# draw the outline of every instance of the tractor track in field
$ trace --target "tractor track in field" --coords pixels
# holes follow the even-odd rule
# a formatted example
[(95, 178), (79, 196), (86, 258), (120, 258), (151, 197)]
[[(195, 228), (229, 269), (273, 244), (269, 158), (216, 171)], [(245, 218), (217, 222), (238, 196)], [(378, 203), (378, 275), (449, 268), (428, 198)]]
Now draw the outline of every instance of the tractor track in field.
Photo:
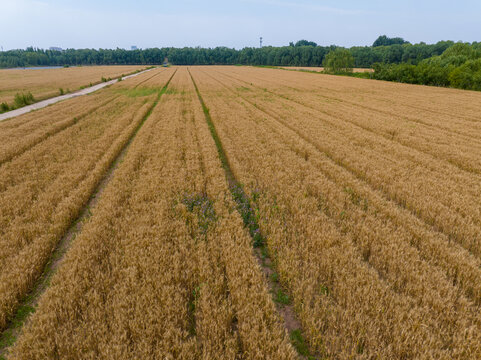
[(135, 84), (134, 89), (138, 88), (141, 85), (155, 77), (162, 73), (164, 70), (163, 68), (163, 70), (158, 72), (144, 80), (143, 80), (136, 85)]
[[(111, 98), (110, 98), (99, 105), (76, 117), (74, 117), (70, 120), (65, 122), (61, 125), (49, 131), (35, 139), (30, 143), (26, 146), (15, 151), (10, 153), (3, 158), (0, 157), (0, 167), (14, 158), (19, 156), (39, 144), (51, 137), (58, 134), (74, 125), (86, 117), (90, 115), (99, 109), (120, 97), (120, 95), (117, 95)], [(152, 76), (136, 85), (134, 88), (136, 88), (140, 85), (162, 73), (162, 70)]]
[[(263, 274), (268, 288), (273, 297), (277, 294), (282, 293), (286, 290), (278, 280), (274, 281), (272, 276), (275, 272), (274, 265), (269, 256), (267, 249), (265, 236), (261, 233), (260, 228), (251, 205), (252, 201), (242, 187), (241, 183), (237, 180), (230, 164), (229, 160), (210, 114), (192, 74), (188, 68), (188, 70), (200, 103), (204, 112), (205, 119), (212, 137), (215, 143), (220, 161), (224, 170), (227, 183), (233, 197), (234, 202), (238, 205), (237, 209), (253, 241), (253, 253), (258, 263)], [(281, 303), (274, 301), (277, 310), (283, 322), (283, 325), (292, 340), (293, 334), (303, 333), (301, 324), (297, 317), (292, 303)], [(308, 355), (300, 353), (298, 348), (293, 343), (301, 358), (312, 358), (312, 350)]]
[(121, 78), (123, 80), (131, 78), (152, 70), (156, 68), (151, 68), (137, 73), (118, 78), (82, 89), (72, 93), (54, 97), (43, 100), (23, 107), (0, 114), (0, 122), (28, 113), (32, 111), (44, 108), (48, 106), (59, 102), (65, 100), (89, 94), (115, 83)]
[[(327, 151), (321, 148), (307, 136), (298, 130), (293, 126), (286, 123), (277, 116), (253, 103), (253, 102), (239, 93), (231, 89), (219, 80), (203, 71), (204, 75), (208, 76), (223, 86), (229, 91), (240, 98), (253, 107), (271, 118), (271, 119), (289, 130), (303, 141), (312, 146), (318, 151), (323, 154), (335, 165), (340, 167), (367, 186), (374, 193), (380, 196), (386, 203), (390, 203), (397, 206), (401, 210), (405, 211), (409, 215), (421, 222), (426, 228), (439, 234), (449, 238), (449, 234), (443, 231), (435, 225), (431, 224), (426, 220), (414, 211), (408, 208), (397, 199), (392, 197), (381, 189), (375, 186), (367, 179), (350, 166)], [(340, 185), (336, 179), (332, 178), (329, 172), (324, 171), (321, 167), (315, 167), (333, 182)], [(466, 252), (466, 255), (475, 257), (474, 255), (460, 243), (456, 241), (455, 244)], [(428, 262), (431, 260), (423, 255), (419, 246), (414, 246), (424, 261)], [(476, 303), (478, 301), (472, 295), (465, 291), (465, 295)]]
[[(407, 211), (413, 216), (425, 224), (428, 228), (432, 229), (436, 232), (443, 234), (449, 238), (455, 240), (460, 246), (469, 251), (459, 240), (456, 234), (449, 233), (435, 223), (434, 219), (426, 218), (415, 209), (413, 209), (405, 204), (402, 200), (395, 196), (386, 192), (384, 188), (374, 185), (367, 176), (352, 166), (348, 164), (342, 159), (336, 156), (328, 149), (320, 145), (294, 126), (281, 119), (275, 111), (268, 111), (253, 102), (240, 94), (236, 92), (236, 95), (248, 102), (251, 105), (272, 118), (277, 122), (299, 136), (302, 140), (311, 145), (333, 162), (344, 169), (356, 178), (363, 182), (373, 190), (381, 194), (386, 201), (390, 202)], [(238, 79), (224, 74), (227, 77), (233, 78), (250, 86), (260, 89), (263, 89), (259, 87)], [(276, 93), (268, 91), (272, 94), (279, 97), (284, 98), (283, 96)], [(227, 86), (217, 79), (210, 76), (215, 80), (227, 88)], [(306, 105), (299, 103), (301, 105), (308, 107)], [(452, 165), (449, 161), (443, 160), (445, 161)], [(364, 128), (360, 127), (358, 128), (362, 130)], [(460, 168), (461, 171), (467, 171)], [(408, 147), (411, 149), (416, 150), (416, 149)], [(288, 99), (286, 99), (292, 101), (294, 100)]]
[(20, 303), (7, 326), (0, 334), (0, 360), (4, 360), (9, 348), (13, 345), (23, 326), (35, 309), (41, 296), (48, 288), (51, 279), (61, 264), (63, 259), (75, 238), (81, 231), (84, 225), (92, 215), (92, 211), (96, 206), (103, 192), (113, 177), (116, 169), (126, 155), (131, 144), (134, 140), (137, 134), (157, 106), (177, 71), (176, 69), (167, 82), (158, 93), (156, 98), (147, 112), (132, 133), (127, 141), (113, 160), (108, 169), (96, 186), (89, 199), (86, 205), (82, 207), (79, 216), (74, 220), (69, 228), (57, 244), (49, 260), (45, 265), (43, 273), (36, 281), (30, 292)]
[[(447, 131), (448, 133), (453, 132), (462, 135), (462, 133), (442, 127), (438, 127), (432, 124), (426, 123), (419, 119), (408, 116), (401, 116), (397, 113), (362, 104), (356, 101), (342, 100), (343, 102), (353, 106), (357, 106), (361, 108), (383, 114), (400, 118), (404, 120), (412, 121), (430, 127)], [(480, 119), (475, 117), (450, 113), (445, 111), (422, 108), (424, 107), (403, 103), (402, 105), (412, 109), (419, 110), (435, 114), (447, 116), (457, 116), (464, 121), (474, 123), (480, 123)], [(341, 100), (338, 98), (330, 96), (317, 94), (321, 97), (330, 100)], [(329, 92), (333, 89), (325, 87), (317, 87), (316, 90), (321, 90)], [(299, 91), (301, 89), (287, 85), (283, 85), (284, 87), (289, 88), (295, 91)], [(474, 139), (477, 139), (476, 135), (464, 134), (464, 136)], [(378, 97), (374, 97), (375, 100), (383, 101), (383, 99)], [(273, 69), (274, 70), (287, 70), (281, 68)], [(265, 80), (259, 77), (256, 79)], [(374, 80), (378, 82), (383, 80)], [(338, 76), (336, 75), (327, 75), (330, 76)], [(364, 80), (372, 80), (370, 79), (361, 79)], [(422, 87), (426, 85), (418, 85)], [(412, 84), (404, 84), (407, 85), (414, 85)], [(308, 71), (303, 73), (309, 73)], [(426, 87), (432, 87), (431, 85)]]
[[(431, 129), (441, 131), (445, 134), (449, 134), (454, 133), (458, 135), (461, 140), (476, 140), (480, 145), (479, 138), (476, 134), (468, 134), (441, 126), (437, 126), (407, 115), (402, 116), (397, 113), (361, 104), (360, 103), (322, 94), (315, 93), (315, 96), (327, 100), (341, 102), (349, 106), (354, 107), (384, 115), (394, 117), (407, 122), (413, 122)], [(286, 95), (280, 94), (257, 85), (248, 82), (233, 75), (229, 75), (220, 71), (216, 70), (217, 73), (226, 77), (243, 83), (256, 88), (260, 89), (273, 95), (292, 102), (325, 115), (335, 118), (338, 116), (337, 115), (324, 111), (295, 99), (290, 98)], [(346, 121), (365, 130), (382, 136), (390, 140), (397, 141), (396, 139), (381, 133), (376, 133), (371, 129), (362, 127), (358, 124), (344, 119)], [(299, 92), (301, 89), (288, 85), (284, 85), (282, 86), (295, 92)], [(423, 152), (425, 151), (422, 150), (400, 143), (402, 145)], [(321, 87), (320, 90), (331, 91), (331, 89)], [(464, 120), (468, 122), (475, 122), (471, 120), (462, 118)], [(444, 115), (453, 116), (452, 114), (442, 113)], [(256, 79), (264, 81), (261, 77)]]
[(0, 159), (0, 167), (9, 162), (14, 158), (19, 156), (51, 137), (56, 135), (78, 123), (81, 120), (90, 115), (99, 109), (121, 96), (118, 95), (111, 98), (99, 105), (87, 111), (76, 117), (73, 117), (72, 119), (65, 122), (61, 125), (49, 131), (35, 139), (24, 147), (20, 148), (13, 152)]
[[(360, 123), (346, 119), (342, 119), (347, 123), (370, 134), (377, 136), (380, 136), (389, 141), (392, 141), (410, 150), (418, 152), (437, 160), (446, 162), (455, 167), (465, 172), (477, 175), (481, 175), (481, 170), (472, 168), (464, 165), (452, 159), (439, 157), (436, 152), (432, 153), (400, 140), (395, 136), (385, 133), (376, 131), (366, 126), (362, 126)], [(405, 118), (400, 115), (356, 103), (349, 101), (341, 100), (341, 101), (350, 105), (358, 107), (368, 111), (372, 111), (381, 114), (396, 117), (402, 120), (406, 120), (414, 122), (430, 128), (442, 131), (444, 133), (454, 132), (459, 136), (460, 140), (470, 140), (474, 139), (478, 141), (479, 137), (475, 135), (470, 136), (456, 131), (447, 129), (442, 127), (438, 127), (424, 122), (418, 119)], [(265, 89), (233, 76), (217, 71), (217, 73), (256, 88), (261, 89), (270, 94), (285, 100), (291, 102), (329, 117), (336, 119), (337, 115), (330, 112), (321, 110), (315, 107), (281, 94)], [(338, 101), (340, 99), (323, 95), (316, 95), (326, 99)], [(326, 119), (321, 119), (325, 122), (332, 123)], [(287, 87), (296, 90), (298, 90), (295, 87)], [(341, 130), (338, 126), (337, 128)]]

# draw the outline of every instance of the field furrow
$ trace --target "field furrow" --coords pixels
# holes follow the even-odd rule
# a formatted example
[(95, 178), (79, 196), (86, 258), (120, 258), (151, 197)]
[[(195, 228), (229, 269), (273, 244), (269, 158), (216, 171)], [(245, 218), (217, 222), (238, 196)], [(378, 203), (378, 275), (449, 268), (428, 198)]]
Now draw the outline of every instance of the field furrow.
[[(355, 231), (355, 236), (359, 236), (358, 231), (369, 231), (370, 227), (364, 227), (365, 212), (369, 209), (378, 217), (381, 212), (385, 220), (392, 228), (387, 227), (383, 239), (389, 239), (392, 235), (392, 230), (396, 229), (396, 235), (395, 239), (416, 249), (423, 260), (440, 267), (451, 281), (461, 287), (469, 298), (477, 304), (481, 303), (481, 262), (462, 247), (450, 241), (448, 237), (438, 231), (432, 226), (424, 224), (409, 212), (387, 197), (382, 191), (374, 190), (357, 177), (324, 154), (319, 157), (317, 146), (300, 134), (294, 129), (279, 121), (279, 117), (273, 117), (256, 104), (242, 96), (242, 92), (239, 92), (216, 79), (216, 82), (221, 84), (233, 94), (256, 108), (257, 115), (251, 119), (256, 123), (256, 117), (263, 119), (275, 133), (281, 136), (281, 143), (286, 143), (301, 158), (312, 163), (314, 172), (321, 171), (326, 178), (342, 189), (338, 196), (337, 213), (330, 211), (328, 201), (323, 194), (318, 185), (308, 184), (308, 192), (316, 198), (320, 207), (330, 215), (336, 215), (343, 214), (342, 217), (334, 216), (334, 218), (344, 229), (346, 225), (357, 226), (360, 230)], [(358, 213), (352, 220), (352, 225), (347, 221), (342, 221), (345, 216), (346, 197)], [(362, 244), (362, 252), (371, 254), (371, 244), (378, 245), (372, 239)], [(322, 187), (325, 191), (326, 185)]]
[[(0, 181), (0, 328), (4, 327), (19, 301), (27, 293), (43, 270), (44, 266), (57, 243), (77, 216), (92, 194), (96, 186), (117, 156), (138, 128), (154, 103), (156, 95), (152, 94), (150, 96), (133, 98), (125, 95), (118, 98), (105, 109), (100, 116), (96, 113), (89, 114), (83, 120), (48, 138), (28, 151), (1, 166)], [(167, 72), (164, 81), (169, 80)], [(162, 86), (160, 82), (157, 93)]]
[[(313, 118), (320, 117), (334, 119), (334, 124), (340, 119), (377, 136), (379, 135), (390, 141), (395, 142), (408, 149), (423, 152), (428, 158), (432, 157), (436, 159), (445, 161), (464, 171), (473, 173), (477, 175), (481, 174), (481, 164), (479, 160), (481, 153), (481, 143), (476, 133), (480, 128), (469, 131), (465, 134), (456, 135), (456, 130), (450, 129), (440, 130), (416, 120), (415, 124), (408, 122), (402, 115), (396, 116), (384, 112), (375, 108), (359, 109), (360, 105), (334, 98), (329, 98), (328, 103), (324, 100), (325, 94), (312, 93), (321, 100), (311, 101), (306, 101), (306, 96), (302, 93), (298, 95), (295, 88), (284, 86), (295, 90), (288, 95), (280, 94), (275, 91), (268, 92), (274, 96), (280, 96), (282, 102), (294, 103), (315, 111), (304, 111), (304, 116)], [(239, 83), (238, 89), (248, 89), (249, 83), (244, 80), (236, 78), (224, 73), (219, 73)], [(382, 116), (372, 116), (379, 112)], [(266, 87), (261, 89), (268, 91)], [(255, 95), (253, 93), (243, 95)], [(256, 102), (258, 97), (254, 97)], [(452, 152), (454, 147), (456, 151)]]
[[(434, 226), (477, 256), (480, 256), (479, 234), (481, 230), (480, 215), (481, 207), (476, 195), (480, 190), (479, 175), (462, 171), (446, 161), (433, 159), (432, 155), (425, 155), (416, 150), (371, 133), (338, 118), (330, 118), (308, 111), (300, 105), (286, 103), (285, 99), (270, 96), (260, 89), (256, 89), (249, 94), (242, 96), (252, 98), (256, 105), (282, 121), (311, 142), (321, 151), (325, 153), (335, 161), (341, 163), (359, 178), (367, 182), (373, 187), (386, 193), (387, 197), (396, 201), (399, 205), (407, 208), (428, 224)], [(244, 94), (250, 92), (241, 90)]]
[[(0, 165), (21, 154), (51, 136), (75, 124), (94, 112), (101, 113), (104, 107), (114, 101), (120, 96), (119, 92), (113, 92), (108, 90), (104, 90), (84, 97), (68, 100), (47, 108), (39, 110), (21, 117), (0, 122)], [(156, 70), (154, 75), (147, 73), (125, 81), (121, 84), (116, 85), (116, 89), (126, 89), (137, 86), (155, 76), (159, 75), (162, 71)]]
[[(466, 91), (460, 92), (454, 89), (397, 84), (381, 81), (372, 81), (363, 79), (341, 78), (336, 76), (326, 75), (319, 76), (310, 74), (294, 73), (281, 73), (277, 70), (251, 68), (249, 79), (251, 83), (257, 83), (265, 87), (277, 84), (279, 89), (295, 88), (299, 92), (315, 92), (319, 96), (332, 99), (343, 99), (363, 107), (373, 109), (398, 116), (408, 111), (416, 120), (423, 120), (435, 126), (449, 126), (454, 117), (456, 121), (466, 121), (466, 126), (473, 122), (480, 122), (476, 101), (479, 101), (480, 93), (475, 91)], [(244, 74), (245, 68), (229, 68), (229, 73), (245, 80), (247, 79)], [(446, 116), (441, 120), (448, 120), (448, 123), (438, 122), (431, 114)], [(453, 111), (462, 107), (462, 112)], [(394, 92), (396, 96), (391, 96)]]
[(0, 123), (0, 330), (0, 358), (13, 359), (423, 359), (463, 360), (481, 358), (481, 116), (481, 93), (284, 70), (234, 66), (165, 67), (116, 83), (91, 95), (73, 99)]
[[(256, 359), (260, 358), (295, 359), (296, 355), (288, 340), (253, 253), (250, 237), (243, 226), (227, 186), (226, 180), (191, 80), (186, 69), (179, 69), (157, 107), (140, 130), (103, 194), (89, 221), (75, 241), (34, 314), (10, 354), (9, 359), (64, 358), (163, 358)], [(89, 350), (79, 354), (80, 348)]]
[[(415, 239), (395, 220), (390, 220), (395, 210), (407, 215), (403, 209), (397, 209), (376, 194), (371, 188), (352, 176), (296, 133), (285, 126), (287, 120), (281, 122), (261, 109), (263, 105), (270, 109), (277, 106), (271, 102), (261, 103), (262, 95), (258, 92), (254, 105), (241, 98), (243, 90), (226, 92), (226, 88), (200, 69), (193, 73), (213, 117), (228, 155), (238, 176), (252, 194), (259, 198), (259, 210), (263, 225), (269, 236), (269, 249), (277, 261), (281, 276), (291, 289), (304, 326), (311, 330), (310, 339), (320, 350), (325, 346), (327, 352), (342, 357), (357, 354), (395, 358), (424, 356), (422, 342), (430, 342), (429, 349), (437, 349), (437, 358), (462, 358), (467, 354), (479, 354), (480, 322), (478, 308), (470, 299), (474, 296), (468, 286), (464, 288), (466, 295), (460, 295), (461, 288), (445, 273), (448, 269), (432, 263), (433, 254), (424, 249), (424, 253), (410, 243)], [(476, 259), (472, 259), (468, 268), (478, 277), (470, 280), (473, 286), (479, 278), (479, 268)], [(358, 189), (371, 192), (368, 198), (361, 197)], [(286, 111), (286, 117), (297, 118), (297, 113)], [(470, 328), (468, 339), (459, 332)], [(357, 312), (344, 317), (353, 306)], [(411, 338), (404, 338), (401, 333), (411, 333)], [(448, 264), (452, 272), (458, 264)], [(379, 214), (377, 207), (383, 209), (384, 214)], [(371, 200), (377, 200), (378, 204), (371, 205)], [(465, 255), (461, 248), (457, 253)], [(464, 272), (465, 280), (470, 272)], [(424, 233), (430, 228), (421, 228)], [(386, 338), (387, 332), (393, 336)]]

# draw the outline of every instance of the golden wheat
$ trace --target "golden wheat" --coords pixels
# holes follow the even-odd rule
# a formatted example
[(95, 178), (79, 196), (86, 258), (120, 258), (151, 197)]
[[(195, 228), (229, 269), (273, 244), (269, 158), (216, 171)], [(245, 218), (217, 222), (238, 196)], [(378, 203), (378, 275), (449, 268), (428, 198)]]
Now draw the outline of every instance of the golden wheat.
[(5, 103), (12, 105), (16, 94), (25, 94), (30, 93), (34, 96), (35, 100), (41, 100), (55, 96), (61, 95), (60, 88), (65, 92), (75, 91), (84, 86), (100, 83), (103, 79), (116, 78), (124, 74), (128, 74), (145, 68), (145, 66), (84, 66), (79, 67), (31, 70), (17, 69), (10, 69), (0, 70), (0, 103)]
[[(320, 358), (350, 359), (481, 359), (481, 206), (480, 193), (481, 151), (478, 93), (271, 69), (211, 66), (160, 70), (118, 84), (95, 95), (69, 101), (0, 125), (0, 295), (4, 321), (32, 284), (59, 238), (63, 235), (141, 119), (146, 119), (101, 195), (100, 200), (80, 232), (9, 355), (9, 359), (79, 358), (292, 359), (296, 356), (252, 249), (252, 240), (243, 224), (229, 190), (234, 175), (250, 197), (253, 214), (266, 238), (266, 249), (283, 289), (288, 291), (312, 354)], [(170, 77), (169, 85), (151, 114), (149, 108)], [(210, 118), (219, 136), (220, 144), (211, 127)], [(209, 109), (203, 109), (197, 91)]]
[[(365, 129), (379, 113), (373, 110), (369, 113), (358, 111), (362, 115), (354, 115), (352, 110), (339, 112), (334, 116), (328, 110), (334, 107), (328, 104), (313, 105), (313, 98), (318, 93), (304, 90), (286, 90), (287, 86), (276, 85), (274, 92), (270, 92), (265, 81), (257, 96), (244, 91), (244, 97), (249, 97), (257, 103), (262, 99), (268, 103), (262, 109), (277, 118), (315, 147), (340, 164), (360, 180), (368, 182), (371, 187), (383, 193), (385, 197), (396, 202), (400, 206), (409, 210), (427, 224), (435, 227), (451, 239), (456, 241), (474, 255), (481, 256), (481, 246), (478, 241), (481, 230), (481, 201), (477, 195), (481, 189), (476, 161), (466, 161), (471, 170), (460, 164), (454, 163), (453, 157), (445, 158), (434, 151), (427, 153), (399, 142), (396, 136), (381, 136)], [(471, 142), (473, 155), (480, 154), (477, 144), (478, 138), (459, 138), (456, 134), (444, 135), (444, 141), (458, 157), (474, 158), (466, 149), (466, 141)], [(472, 120), (464, 120), (462, 116), (452, 121), (440, 121), (441, 128), (447, 123), (460, 129)], [(420, 131), (417, 143), (426, 143), (436, 149), (435, 140), (431, 143), (433, 137)], [(365, 119), (363, 127), (353, 124), (352, 118)], [(448, 92), (440, 101), (448, 101), (452, 90), (444, 89)], [(336, 105), (341, 107), (342, 100), (337, 100)], [(446, 129), (439, 129), (440, 137)], [(451, 96), (458, 101), (461, 96)], [(471, 97), (473, 93), (468, 92), (467, 98)], [(301, 74), (298, 76), (309, 76), (309, 74)], [(289, 91), (289, 95), (281, 94)], [(388, 99), (392, 98), (389, 92)], [(415, 92), (418, 87), (413, 87)]]
[(287, 338), (252, 251), (251, 242), (231, 199), (219, 160), (192, 83), (186, 69), (179, 69), (160, 102), (139, 132), (102, 196), (91, 218), (73, 244), (50, 287), (40, 301), (39, 306), (10, 355), (10, 359), (63, 358), (141, 358), (228, 359), (247, 358), (295, 359), (296, 355)]
[[(198, 68), (194, 74), (221, 135), (222, 141), (239, 177), (258, 198), (262, 226), (269, 236), (269, 249), (276, 260), (281, 277), (291, 290), (305, 328), (309, 331), (312, 344), (319, 350), (335, 356), (423, 357), (462, 358), (479, 356), (481, 338), (479, 308), (479, 260), (415, 214), (400, 206), (382, 191), (367, 181), (369, 175), (383, 176), (393, 169), (385, 164), (383, 172), (373, 172), (378, 166), (375, 157), (364, 148), (387, 141), (382, 138), (357, 143), (335, 128), (349, 122), (338, 117), (337, 126), (320, 127), (323, 114), (301, 105), (313, 96), (310, 92), (289, 90), (285, 84), (266, 88), (267, 84), (281, 81), (258, 79), (267, 76), (265, 70), (249, 69)], [(394, 152), (383, 152), (384, 156), (394, 165), (399, 156)], [(364, 155), (369, 164), (354, 172), (353, 166), (361, 167)], [(440, 189), (447, 184), (438, 178), (433, 178)], [(302, 74), (305, 83), (318, 76)], [(392, 182), (391, 178), (381, 177), (384, 186)], [(297, 96), (299, 103), (293, 103), (287, 98)], [(283, 72), (276, 71), (278, 78), (283, 79)], [(352, 163), (345, 164), (348, 157), (353, 159)], [(360, 128), (355, 136), (364, 135)], [(234, 71), (242, 81), (233, 77)]]
[[(56, 244), (80, 212), (82, 206), (86, 204), (97, 184), (139, 125), (154, 100), (154, 95), (133, 98), (123, 95), (64, 130), (55, 134), (1, 165), (0, 182), (0, 328), (4, 327), (19, 300), (27, 293), (41, 272)], [(23, 146), (21, 142), (16, 146)]]

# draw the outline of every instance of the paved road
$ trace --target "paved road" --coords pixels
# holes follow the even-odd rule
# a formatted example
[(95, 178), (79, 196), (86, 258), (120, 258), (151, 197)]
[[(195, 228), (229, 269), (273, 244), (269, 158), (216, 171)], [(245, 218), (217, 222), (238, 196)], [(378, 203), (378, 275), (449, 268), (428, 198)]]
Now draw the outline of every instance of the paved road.
[[(94, 86), (82, 89), (76, 92), (48, 99), (29, 105), (23, 107), (15, 110), (9, 111), (0, 115), (0, 121), (8, 119), (39, 109), (43, 108), (47, 106), (58, 102), (64, 100), (88, 94), (96, 91), (107, 86), (116, 83), (117, 79), (109, 81), (95, 85)], [(123, 77), (124, 80), (133, 77), (154, 69), (149, 69), (141, 72)]]

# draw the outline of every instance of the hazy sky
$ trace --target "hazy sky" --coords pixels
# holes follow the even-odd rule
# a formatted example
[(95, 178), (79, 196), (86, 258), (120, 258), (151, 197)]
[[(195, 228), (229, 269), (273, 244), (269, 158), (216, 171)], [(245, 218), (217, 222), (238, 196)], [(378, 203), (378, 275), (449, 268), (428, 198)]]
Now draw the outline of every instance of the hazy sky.
[(142, 48), (172, 46), (201, 46), (206, 47), (225, 46), (239, 48), (259, 45), (259, 37), (263, 36), (265, 45), (281, 46), (302, 39), (314, 41), (321, 45), (335, 44), (344, 46), (369, 45), (380, 35), (399, 36), (413, 42), (423, 41), (429, 43), (445, 40), (481, 41), (481, 0), (403, 0), (399, 1), (375, 0), (356, 1), (352, 0), (325, 1), (301, 0), (240, 0), (236, 1), (144, 0), (0, 0), (0, 44), (5, 50), (30, 46), (45, 48), (56, 46), (64, 48), (130, 48), (131, 44)]

